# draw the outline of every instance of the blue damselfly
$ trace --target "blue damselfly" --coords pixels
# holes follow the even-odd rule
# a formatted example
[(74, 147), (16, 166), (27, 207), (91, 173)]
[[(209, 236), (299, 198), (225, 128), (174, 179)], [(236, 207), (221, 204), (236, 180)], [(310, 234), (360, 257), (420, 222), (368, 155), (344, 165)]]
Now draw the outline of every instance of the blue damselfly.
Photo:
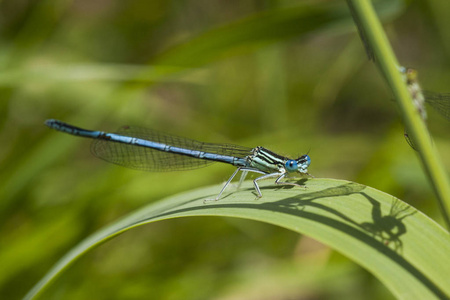
[(311, 162), (310, 158), (307, 154), (295, 159), (286, 158), (260, 146), (254, 148), (250, 148), (229, 144), (222, 144), (206, 143), (170, 135), (153, 130), (138, 127), (124, 126), (116, 133), (111, 133), (87, 130), (67, 124), (58, 120), (50, 119), (44, 123), (49, 127), (59, 131), (78, 136), (94, 139), (90, 151), (96, 156), (109, 162), (130, 168), (148, 171), (170, 171), (194, 169), (205, 166), (214, 162), (222, 162), (238, 167), (225, 184), (220, 192), (214, 200), (218, 200), (226, 188), (238, 172), (242, 171), (241, 183), (249, 171), (263, 175), (253, 180), (254, 185), (258, 198), (263, 196), (258, 184), (259, 179), (276, 178), (275, 184), (301, 186), (295, 183), (281, 182), (282, 179), (296, 173), (311, 175), (307, 173), (307, 169)]

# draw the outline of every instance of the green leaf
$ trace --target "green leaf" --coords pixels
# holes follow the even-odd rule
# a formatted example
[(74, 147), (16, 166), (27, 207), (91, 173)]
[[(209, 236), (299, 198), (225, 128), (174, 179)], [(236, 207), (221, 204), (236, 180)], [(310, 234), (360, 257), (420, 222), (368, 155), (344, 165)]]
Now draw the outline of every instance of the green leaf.
[(86, 252), (104, 242), (135, 227), (154, 222), (174, 218), (193, 216), (221, 216), (242, 218), (274, 224), (309, 236), (326, 244), (347, 256), (371, 272), (383, 282), (397, 297), (405, 299), (421, 299), (448, 298), (450, 294), (450, 286), (447, 281), (450, 276), (450, 236), (445, 230), (425, 215), (397, 198), (367, 186), (348, 181), (329, 179), (309, 179), (303, 181), (305, 188), (278, 186), (269, 183), (260, 185), (263, 195), (262, 199), (256, 199), (251, 182), (245, 182), (241, 190), (227, 194), (220, 201), (203, 203), (205, 199), (212, 198), (219, 192), (220, 186), (207, 187), (177, 195), (147, 206), (133, 213), (88, 237), (64, 256), (27, 295), (25, 299), (31, 299), (44, 291), (57, 276)]

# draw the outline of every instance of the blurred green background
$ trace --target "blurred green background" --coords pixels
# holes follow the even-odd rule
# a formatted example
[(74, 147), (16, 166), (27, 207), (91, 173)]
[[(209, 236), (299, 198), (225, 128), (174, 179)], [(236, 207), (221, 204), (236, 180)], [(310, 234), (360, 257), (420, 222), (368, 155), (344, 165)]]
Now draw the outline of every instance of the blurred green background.
[[(122, 168), (97, 159), (89, 153), (90, 141), (59, 133), (43, 126), (44, 119), (56, 118), (85, 128), (112, 131), (125, 124), (143, 126), (203, 141), (233, 143), (251, 147), (261, 145), (279, 153), (295, 157), (309, 151), (312, 161), (309, 171), (316, 176), (351, 180), (377, 188), (404, 200), (440, 222), (439, 213), (432, 192), (415, 154), (403, 139), (403, 128), (390, 92), (373, 63), (368, 61), (344, 1), (221, 1), (217, 0), (177, 1), (112, 1), (13, 0), (0, 2), (0, 231), (0, 299), (17, 299), (23, 296), (60, 257), (89, 234), (140, 207), (176, 193), (225, 181), (235, 169), (219, 164), (207, 168), (184, 172), (148, 173)], [(171, 220), (134, 229), (102, 245), (78, 261), (44, 294), (43, 299), (385, 299), (393, 297), (373, 276), (341, 255), (311, 239), (274, 226), (243, 220), (209, 217)], [(431, 91), (450, 92), (450, 5), (449, 1), (377, 1), (381, 18), (401, 64), (418, 69), (422, 86)], [(429, 126), (446, 167), (450, 167), (449, 123), (429, 108)]]

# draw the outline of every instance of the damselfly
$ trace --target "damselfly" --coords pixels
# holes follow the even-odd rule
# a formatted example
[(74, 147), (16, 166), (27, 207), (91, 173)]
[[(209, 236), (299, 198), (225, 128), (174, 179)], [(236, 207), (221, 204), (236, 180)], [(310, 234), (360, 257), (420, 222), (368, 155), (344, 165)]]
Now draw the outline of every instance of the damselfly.
[(44, 123), (49, 127), (59, 131), (78, 136), (94, 139), (90, 151), (96, 156), (109, 162), (130, 168), (149, 171), (169, 171), (193, 169), (205, 166), (214, 162), (222, 162), (238, 167), (225, 184), (219, 194), (212, 200), (218, 200), (226, 188), (238, 172), (243, 171), (240, 184), (248, 172), (264, 174), (253, 180), (254, 185), (258, 198), (263, 196), (257, 181), (269, 178), (276, 178), (275, 184), (301, 186), (295, 183), (281, 182), (283, 178), (296, 173), (311, 175), (307, 173), (307, 169), (311, 162), (310, 158), (307, 154), (295, 159), (290, 159), (277, 154), (263, 147), (250, 148), (228, 144), (205, 143), (189, 139), (166, 134), (153, 130), (138, 127), (124, 126), (116, 133), (110, 133), (99, 131), (92, 131), (76, 127), (54, 119), (49, 119)]
[(400, 71), (403, 75), (403, 76), (415, 105), (423, 120), (426, 121), (427, 119), (427, 115), (424, 103), (426, 103), (433, 107), (435, 110), (448, 120), (450, 120), (450, 93), (439, 93), (430, 91), (422, 90), (419, 83), (418, 78), (418, 71), (411, 68), (399, 67)]
[[(427, 91), (423, 91), (419, 83), (418, 78), (418, 74), (417, 70), (411, 68), (399, 67), (399, 69), (403, 76), (403, 78), (407, 85), (408, 90), (413, 100), (413, 102), (423, 121), (426, 122), (428, 117), (425, 106), (425, 102), (431, 105), (434, 109), (448, 120), (450, 120), (450, 93), (438, 93)], [(416, 150), (414, 144), (406, 131), (404, 135), (406, 140), (411, 147)]]

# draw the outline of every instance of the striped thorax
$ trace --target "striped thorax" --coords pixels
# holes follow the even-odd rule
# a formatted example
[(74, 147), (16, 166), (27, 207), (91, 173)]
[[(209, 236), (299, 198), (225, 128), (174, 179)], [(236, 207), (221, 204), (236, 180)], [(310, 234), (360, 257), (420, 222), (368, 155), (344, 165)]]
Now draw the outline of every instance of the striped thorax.
[(247, 157), (247, 162), (249, 166), (258, 170), (262, 171), (266, 173), (290, 173), (299, 172), (307, 175), (307, 169), (311, 162), (311, 161), (308, 155), (304, 155), (296, 159), (290, 159), (283, 156), (277, 154), (265, 148), (259, 146), (253, 149), (252, 154)]

